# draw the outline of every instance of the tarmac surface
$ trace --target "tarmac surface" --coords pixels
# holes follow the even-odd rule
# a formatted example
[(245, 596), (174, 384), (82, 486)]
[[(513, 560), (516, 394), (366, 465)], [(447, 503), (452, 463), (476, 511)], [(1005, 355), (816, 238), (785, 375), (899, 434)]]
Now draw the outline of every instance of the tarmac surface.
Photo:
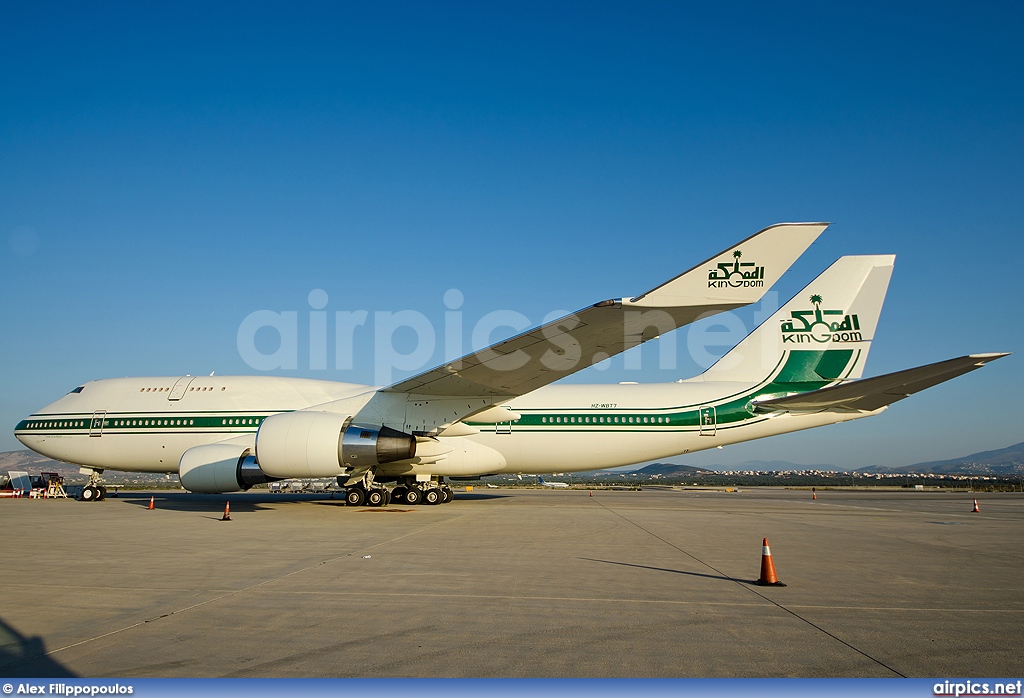
[[(66, 500), (0, 500), (3, 559), (0, 569), (0, 677), (349, 677), (579, 677), (850, 676), (1019, 677), (1024, 649), (1024, 494), (978, 494), (981, 513), (971, 513), (973, 493), (823, 491), (812, 501), (810, 492), (764, 488), (733, 493), (701, 491), (473, 490), (442, 506), (347, 507), (325, 496), (253, 494), (216, 496), (157, 491), (155, 511), (147, 511), (150, 493), (128, 492), (95, 504)], [(756, 587), (762, 537), (766, 537), (783, 587)], [(218, 520), (230, 498), (232, 522)]]

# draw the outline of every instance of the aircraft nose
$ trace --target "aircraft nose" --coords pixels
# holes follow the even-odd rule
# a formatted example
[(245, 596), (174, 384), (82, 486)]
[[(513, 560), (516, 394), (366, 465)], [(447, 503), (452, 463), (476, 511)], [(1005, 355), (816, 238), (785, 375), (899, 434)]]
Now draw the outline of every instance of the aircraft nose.
[(29, 434), (25, 431), (28, 427), (29, 421), (27, 418), (20, 421), (17, 425), (14, 432), (15, 437), (24, 445), (31, 447), (26, 439)]

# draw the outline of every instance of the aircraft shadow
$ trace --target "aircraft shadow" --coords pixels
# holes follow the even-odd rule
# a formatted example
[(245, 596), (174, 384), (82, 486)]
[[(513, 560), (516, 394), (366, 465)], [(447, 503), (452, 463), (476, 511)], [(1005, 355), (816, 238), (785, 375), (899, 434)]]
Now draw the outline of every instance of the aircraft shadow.
[[(156, 509), (188, 512), (211, 513), (223, 513), (225, 503), (229, 501), (232, 512), (253, 512), (273, 509), (264, 505), (273, 502), (297, 501), (301, 495), (250, 495), (243, 493), (236, 493), (220, 495), (210, 495), (181, 492), (146, 492), (144, 493), (122, 493), (118, 499), (127, 500), (126, 503), (144, 509), (148, 507), (151, 495), (155, 499), (154, 504)], [(323, 499), (329, 501), (329, 496), (317, 495), (304, 496), (303, 501), (314, 499)], [(337, 500), (343, 505), (344, 500)]]
[(39, 637), (26, 637), (0, 618), (0, 677), (73, 678), (79, 676), (46, 654), (47, 650), (44, 641)]
[(615, 561), (586, 558), (576, 558), (583, 560), (602, 563), (646, 569), (698, 577), (721, 580), (752, 585), (756, 585), (758, 581), (738, 578), (721, 575), (694, 572), (665, 568), (642, 565)]
[[(344, 492), (326, 493), (285, 493), (281, 494), (264, 492), (256, 493), (203, 494), (177, 491), (138, 491), (126, 492), (122, 491), (118, 498), (127, 504), (144, 509), (148, 507), (151, 496), (155, 498), (154, 507), (158, 509), (186, 512), (206, 513), (219, 519), (222, 514), (225, 502), (229, 502), (232, 513), (247, 513), (272, 510), (268, 505), (292, 502), (310, 502), (319, 505), (346, 507)], [(454, 499), (460, 501), (502, 499), (510, 496), (505, 494), (455, 492)], [(398, 506), (398, 502), (391, 505)]]

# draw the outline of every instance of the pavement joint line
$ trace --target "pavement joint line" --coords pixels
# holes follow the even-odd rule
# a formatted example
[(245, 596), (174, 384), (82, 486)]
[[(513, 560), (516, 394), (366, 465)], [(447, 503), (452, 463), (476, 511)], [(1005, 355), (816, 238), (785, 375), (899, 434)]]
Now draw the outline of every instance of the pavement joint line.
[[(846, 504), (841, 504), (825, 502), (815, 504), (821, 507), (833, 507), (843, 509), (853, 509), (884, 512), (922, 515), (927, 516), (962, 517), (974, 520), (1007, 521), (1003, 518), (985, 516), (971, 516), (972, 512), (935, 512), (901, 509), (893, 509), (861, 506)], [(776, 500), (799, 504), (807, 500)]]
[[(974, 552), (970, 546), (958, 546), (945, 541), (941, 545), (930, 541), (916, 541), (904, 538), (897, 533), (894, 538), (902, 542), (918, 546), (925, 545), (942, 548), (954, 547), (960, 551)], [(925, 519), (914, 523), (921, 524), (935, 524), (940, 522), (929, 520), (932, 516), (958, 517), (962, 516), (969, 520), (978, 520), (982, 517), (969, 518), (971, 514), (938, 514), (930, 515), (925, 511)], [(764, 520), (780, 520), (779, 515), (772, 513), (757, 515), (750, 512), (735, 512), (734, 516), (757, 517)], [(795, 525), (819, 527), (823, 524), (817, 520), (813, 522), (796, 519), (789, 519), (788, 524)], [(1019, 558), (1020, 554), (1010, 554), (1006, 557)], [(984, 517), (991, 520), (1005, 521), (1002, 519), (995, 519)], [(921, 512), (903, 512), (909, 514), (916, 514)], [(827, 506), (843, 506), (841, 505), (823, 505)], [(838, 526), (835, 530), (840, 530)]]
[(151, 622), (190, 611), (217, 601), (249, 591), (270, 583), (326, 565), (352, 556), (432, 529), (462, 518), (476, 514), (485, 510), (481, 509), (467, 511), (456, 516), (444, 519), (418, 529), (353, 551), (311, 564), (299, 569), (267, 579), (237, 590), (228, 592), (202, 602), (178, 609), (150, 618), (89, 638), (29, 657), (23, 657), (10, 664), (0, 665), (2, 668), (48, 656), (139, 627)]
[[(694, 601), (671, 599), (643, 599), (624, 597), (592, 597), (492, 594), (461, 594), (445, 593), (444, 597), (450, 599), (475, 599), (560, 601), (564, 602), (627, 603), (647, 604), (764, 607), (761, 603)], [(960, 608), (879, 606), (848, 606), (821, 604), (790, 604), (790, 608), (817, 610), (891, 611), (941, 613), (1024, 613), (1024, 609), (1010, 609), (1002, 608), (980, 609)], [(346, 598), (363, 595), (378, 597), (392, 597), (437, 598), (438, 593), (388, 592), (376, 591), (372, 592), (348, 591), (344, 592), (283, 590), (273, 592), (277, 596), (336, 596)], [(731, 581), (744, 581), (733, 578)]]
[(818, 625), (796, 613), (780, 603), (750, 587), (737, 578), (728, 575), (683, 549), (677, 546), (639, 524), (635, 522), (599, 501), (595, 502), (604, 509), (662, 542), (722, 576), (728, 578), (741, 588), (765, 600), (810, 626), (830, 637), (886, 669), (903, 678), (907, 678), (907, 676), (867, 653), (842, 639)]
[[(742, 606), (758, 607), (764, 605), (759, 603), (747, 603), (700, 601), (690, 601), (674, 599), (642, 599), (627, 597), (595, 597), (494, 594), (467, 594), (445, 593), (445, 599), (500, 599), (575, 602), (658, 604), (675, 605)], [(999, 613), (1024, 614), (1024, 609), (988, 608), (909, 607), (903, 606), (863, 606), (816, 604), (789, 604), (790, 608), (817, 610), (892, 611), (901, 612), (954, 613)], [(335, 596), (348, 598), (354, 596), (436, 598), (438, 593), (389, 592), (348, 590), (344, 592), (328, 591), (274, 590), (274, 596)], [(11, 587), (81, 589), (112, 591), (167, 591), (219, 593), (221, 598), (242, 590), (117, 587), (83, 587), (79, 586), (12, 584)], [(162, 614), (156, 619), (179, 613), (183, 609), (167, 614)], [(249, 586), (248, 590), (261, 591)]]

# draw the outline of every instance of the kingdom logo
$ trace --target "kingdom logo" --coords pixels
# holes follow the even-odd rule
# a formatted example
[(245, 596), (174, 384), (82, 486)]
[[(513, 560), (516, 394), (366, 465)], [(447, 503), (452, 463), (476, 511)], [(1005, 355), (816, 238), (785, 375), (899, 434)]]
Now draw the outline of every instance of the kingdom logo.
[(732, 253), (734, 262), (722, 262), (717, 264), (717, 269), (709, 270), (708, 283), (708, 288), (743, 287), (751, 288), (764, 286), (764, 266), (759, 267), (755, 262), (741, 262), (742, 252), (737, 249)]
[[(783, 321), (781, 330), (784, 343), (805, 343), (813, 341), (818, 343), (835, 342), (858, 342), (863, 340), (859, 324), (859, 319), (856, 314), (850, 315), (841, 310), (823, 310), (819, 307), (823, 301), (821, 295), (812, 295), (809, 300), (816, 307), (812, 310), (791, 310), (791, 318)], [(843, 316), (842, 320), (829, 322), (825, 316)]]

